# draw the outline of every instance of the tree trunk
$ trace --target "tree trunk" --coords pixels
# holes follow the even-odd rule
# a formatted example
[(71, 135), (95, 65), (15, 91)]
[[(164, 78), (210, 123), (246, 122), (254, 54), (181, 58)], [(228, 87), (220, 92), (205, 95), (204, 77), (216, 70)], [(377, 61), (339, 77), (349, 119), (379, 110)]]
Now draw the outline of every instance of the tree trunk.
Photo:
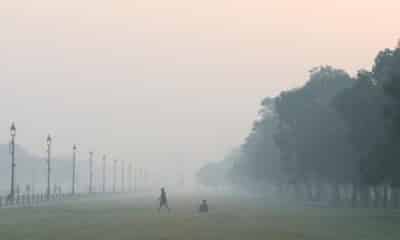
[(352, 187), (351, 203), (351, 205), (353, 208), (357, 207), (357, 196), (359, 188), (358, 184), (353, 182)]
[(307, 201), (311, 201), (315, 200), (313, 198), (313, 186), (311, 182), (307, 182), (305, 186), (306, 190)]
[(361, 206), (367, 208), (369, 207), (369, 195), (370, 197), (369, 189), (368, 185), (364, 184), (361, 185), (360, 194)]
[(339, 206), (341, 201), (340, 194), (340, 187), (338, 183), (334, 183), (333, 186), (333, 191), (332, 202), (333, 206)]
[(373, 189), (374, 197), (373, 206), (374, 208), (378, 208), (379, 206), (379, 193), (378, 186), (374, 186)]
[(295, 184), (290, 183), (287, 185), (287, 189), (288, 197), (291, 201), (295, 201), (297, 200), (296, 197), (295, 188)]
[(301, 184), (300, 184), (296, 182), (295, 184), (294, 182), (294, 192), (296, 201), (300, 202), (301, 200), (302, 202), (301, 189)]
[(284, 189), (283, 191), (283, 184), (281, 183), (277, 183), (276, 187), (277, 193), (279, 199), (283, 199), (284, 198), (283, 193)]
[(322, 185), (318, 180), (315, 185), (315, 194), (314, 199), (316, 202), (320, 202), (321, 201), (322, 193)]
[(383, 208), (385, 208), (385, 210), (388, 206), (388, 196), (389, 188), (387, 184), (386, 183), (383, 187)]
[(396, 188), (392, 188), (392, 197), (391, 199), (393, 203), (392, 204), (393, 208), (399, 208), (400, 204), (400, 192), (399, 188), (395, 187)]

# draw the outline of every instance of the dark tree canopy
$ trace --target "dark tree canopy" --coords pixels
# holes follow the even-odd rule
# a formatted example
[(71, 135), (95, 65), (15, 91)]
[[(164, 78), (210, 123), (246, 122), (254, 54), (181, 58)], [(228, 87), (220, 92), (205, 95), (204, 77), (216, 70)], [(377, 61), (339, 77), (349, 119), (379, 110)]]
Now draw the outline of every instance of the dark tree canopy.
[[(394, 187), (400, 187), (399, 161), (400, 125), (400, 49), (386, 49), (377, 54), (372, 71), (360, 70), (354, 78), (343, 70), (327, 66), (317, 67), (311, 70), (309, 79), (302, 87), (285, 91), (274, 97), (265, 98), (262, 102), (259, 119), (255, 121), (252, 130), (240, 148), (240, 153), (231, 168), (227, 170), (228, 182), (242, 183), (245, 188), (249, 183), (310, 185), (315, 184), (347, 184), (367, 186), (376, 186), (382, 184), (389, 184)], [(207, 166), (200, 171), (206, 171)], [(394, 190), (393, 197), (397, 196)]]

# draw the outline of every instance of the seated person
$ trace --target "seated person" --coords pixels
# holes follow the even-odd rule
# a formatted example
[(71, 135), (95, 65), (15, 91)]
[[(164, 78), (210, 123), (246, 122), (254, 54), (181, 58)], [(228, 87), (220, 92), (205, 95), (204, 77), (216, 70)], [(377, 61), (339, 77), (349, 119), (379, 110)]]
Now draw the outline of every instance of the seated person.
[(200, 205), (199, 210), (200, 213), (207, 213), (209, 209), (208, 206), (206, 199), (205, 201), (204, 199)]

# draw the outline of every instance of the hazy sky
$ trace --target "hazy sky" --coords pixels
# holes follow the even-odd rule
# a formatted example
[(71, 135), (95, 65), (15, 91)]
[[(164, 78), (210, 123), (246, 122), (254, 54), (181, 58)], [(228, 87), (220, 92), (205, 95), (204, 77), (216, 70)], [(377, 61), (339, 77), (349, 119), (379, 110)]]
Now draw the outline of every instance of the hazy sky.
[(151, 165), (158, 163), (168, 164), (173, 159), (185, 159), (188, 165), (198, 166), (205, 162), (221, 159), (226, 152), (240, 144), (248, 133), (263, 97), (276, 94), (281, 90), (302, 84), (306, 79), (308, 70), (317, 65), (327, 64), (346, 69), (353, 73), (358, 68), (369, 68), (378, 50), (394, 46), (400, 34), (399, 0), (301, 0), (258, 0), (204, 0), (198, 1), (180, 0), (0, 0), (0, 110), (0, 142), (9, 142), (9, 123), (15, 120), (18, 131), (18, 142), (38, 154), (44, 155), (44, 142), (48, 131), (54, 135), (54, 153), (68, 154), (73, 143), (78, 143), (82, 158), (87, 158), (87, 152), (110, 153), (114, 158), (139, 161)]

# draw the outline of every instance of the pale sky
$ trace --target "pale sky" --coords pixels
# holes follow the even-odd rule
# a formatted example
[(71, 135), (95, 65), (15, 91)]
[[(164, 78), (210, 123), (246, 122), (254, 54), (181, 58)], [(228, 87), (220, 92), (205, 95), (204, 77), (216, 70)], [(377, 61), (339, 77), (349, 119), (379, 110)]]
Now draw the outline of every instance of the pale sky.
[(164, 166), (177, 159), (186, 161), (185, 165), (194, 168), (206, 162), (219, 160), (230, 150), (241, 144), (249, 131), (263, 97), (276, 95), (282, 90), (301, 85), (307, 78), (307, 71), (316, 65), (327, 64), (353, 72), (360, 68), (370, 68), (374, 57), (380, 49), (394, 47), (400, 34), (399, 0), (301, 0), (258, 0), (204, 0), (198, 1), (176, 0), (0, 0), (0, 127), (0, 142), (9, 142), (9, 124), (15, 120), (17, 128), (17, 142), (36, 154), (45, 155), (45, 137), (49, 132), (54, 135), (54, 154), (69, 154), (73, 143), (78, 144), (83, 159), (87, 159), (87, 152), (108, 153), (114, 158), (140, 161), (153, 169), (159, 163)]

